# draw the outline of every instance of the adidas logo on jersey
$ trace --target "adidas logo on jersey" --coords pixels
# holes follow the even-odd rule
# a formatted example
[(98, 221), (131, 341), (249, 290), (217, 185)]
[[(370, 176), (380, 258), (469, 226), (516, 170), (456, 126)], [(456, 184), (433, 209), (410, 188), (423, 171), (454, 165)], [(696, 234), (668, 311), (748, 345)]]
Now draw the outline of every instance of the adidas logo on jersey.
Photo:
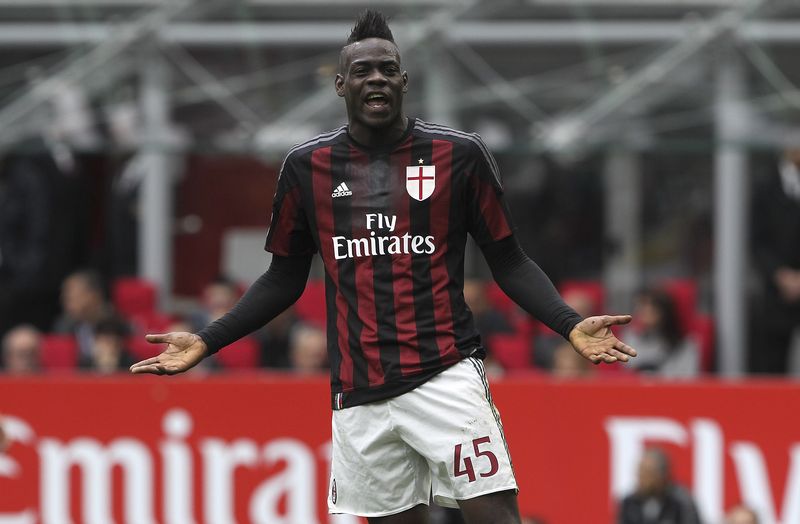
[(352, 192), (343, 181), (334, 191), (331, 196), (334, 198), (340, 197), (351, 196)]

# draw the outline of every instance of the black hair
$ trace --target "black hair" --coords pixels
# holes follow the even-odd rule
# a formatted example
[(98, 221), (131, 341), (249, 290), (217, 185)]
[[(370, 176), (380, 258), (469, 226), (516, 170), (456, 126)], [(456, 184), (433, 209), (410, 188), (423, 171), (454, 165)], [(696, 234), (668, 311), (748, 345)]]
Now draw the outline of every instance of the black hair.
[(123, 338), (130, 335), (130, 327), (124, 320), (113, 314), (109, 314), (100, 319), (97, 323), (94, 329), (94, 335), (108, 335)]
[(98, 293), (104, 298), (108, 298), (108, 291), (103, 278), (99, 272), (93, 269), (80, 269), (70, 274), (67, 278), (76, 278), (81, 279), (88, 288)]
[(665, 291), (660, 289), (648, 289), (640, 292), (639, 299), (650, 302), (659, 312), (661, 319), (660, 325), (657, 328), (658, 334), (664, 338), (668, 343), (671, 349), (675, 349), (683, 339), (684, 335), (678, 314), (675, 302), (671, 296)]
[(345, 45), (347, 45), (369, 38), (377, 38), (395, 42), (386, 17), (380, 12), (375, 10), (367, 9), (358, 15), (358, 16)]
[(208, 284), (213, 285), (217, 285), (227, 287), (233, 289), (238, 289), (238, 284), (231, 278), (224, 274), (219, 274)]

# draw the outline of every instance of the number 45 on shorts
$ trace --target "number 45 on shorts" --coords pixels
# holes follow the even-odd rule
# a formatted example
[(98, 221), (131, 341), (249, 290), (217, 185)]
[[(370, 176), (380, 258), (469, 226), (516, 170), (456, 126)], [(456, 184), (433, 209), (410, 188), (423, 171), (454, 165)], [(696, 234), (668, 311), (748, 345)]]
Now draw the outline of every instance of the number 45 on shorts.
[[(498, 472), (499, 466), (496, 455), (490, 450), (480, 450), (481, 445), (490, 443), (490, 437), (486, 436), (472, 440), (472, 445), (476, 462), (480, 457), (485, 457), (485, 460), (481, 460), (482, 464), (488, 459), (488, 469), (479, 464), (482, 470), (478, 474), (482, 477), (490, 477), (494, 475)], [(454, 447), (454, 477), (468, 475), (469, 482), (473, 482), (477, 479), (472, 457), (467, 456), (462, 459), (462, 444), (460, 443)]]

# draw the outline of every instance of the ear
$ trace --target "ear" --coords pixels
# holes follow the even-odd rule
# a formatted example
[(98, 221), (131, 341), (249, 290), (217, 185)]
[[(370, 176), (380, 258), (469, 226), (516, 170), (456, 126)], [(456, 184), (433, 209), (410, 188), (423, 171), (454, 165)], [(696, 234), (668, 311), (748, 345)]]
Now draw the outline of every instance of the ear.
[(335, 88), (336, 92), (339, 97), (343, 97), (344, 95), (344, 78), (342, 74), (336, 74), (335, 81)]
[(405, 70), (402, 74), (403, 87), (402, 89), (403, 93), (407, 93), (408, 91), (408, 74)]

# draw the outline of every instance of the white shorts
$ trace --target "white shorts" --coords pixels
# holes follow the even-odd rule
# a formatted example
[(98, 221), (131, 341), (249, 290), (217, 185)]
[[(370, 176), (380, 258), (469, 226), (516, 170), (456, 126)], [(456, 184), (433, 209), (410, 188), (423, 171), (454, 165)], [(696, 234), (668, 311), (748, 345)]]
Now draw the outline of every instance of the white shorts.
[(332, 431), (332, 461), (328, 500), (329, 513), (345, 513), (367, 517), (375, 517), (395, 514), (429, 502), (431, 494), (438, 505), (458, 508), (457, 501), (505, 490), (518, 490), (499, 415), (492, 402), (482, 362), (470, 357), (452, 366), (415, 389), (397, 397), (333, 412)]

